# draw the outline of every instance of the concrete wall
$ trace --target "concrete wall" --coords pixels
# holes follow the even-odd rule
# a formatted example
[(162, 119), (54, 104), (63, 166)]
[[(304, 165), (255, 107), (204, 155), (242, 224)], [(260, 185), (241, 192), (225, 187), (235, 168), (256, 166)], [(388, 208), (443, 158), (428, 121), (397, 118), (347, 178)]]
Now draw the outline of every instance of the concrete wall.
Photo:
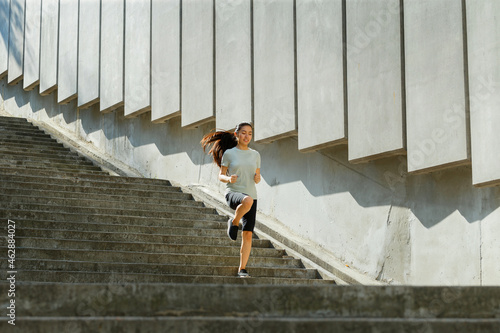
[[(81, 69), (60, 62), (71, 45), (67, 33), (76, 27), (62, 21), (58, 32), (58, 1), (42, 1), (40, 49), (40, 91), (23, 91), (23, 84), (9, 85), (9, 77), (0, 81), (1, 111), (47, 122), (130, 165), (149, 177), (166, 178), (183, 185), (203, 185), (222, 194), (224, 187), (217, 179), (218, 171), (199, 146), (200, 138), (214, 127), (231, 128), (239, 121), (254, 118), (256, 147), (261, 152), (263, 181), (259, 186), (259, 212), (273, 218), (293, 238), (312, 242), (311, 250), (319, 256), (330, 254), (373, 278), (396, 283), (497, 285), (500, 263), (499, 226), (499, 187), (474, 187), (498, 184), (498, 134), (497, 97), (499, 40), (495, 18), (500, 10), (493, 0), (476, 3), (443, 0), (435, 1), (285, 1), (142, 1), (126, 0), (126, 13), (123, 1), (101, 3), (101, 52), (91, 60), (100, 59), (100, 102), (81, 112), (77, 99), (61, 100), (61, 93), (44, 96), (57, 87), (60, 91), (66, 75), (76, 79)], [(109, 18), (114, 10), (125, 17)], [(79, 88), (66, 95), (75, 98)], [(472, 165), (469, 161), (469, 145), (472, 149)], [(81, 83), (94, 86), (89, 78)], [(116, 57), (116, 64), (108, 61), (110, 56)], [(11, 12), (0, 6), (0, 13)]]

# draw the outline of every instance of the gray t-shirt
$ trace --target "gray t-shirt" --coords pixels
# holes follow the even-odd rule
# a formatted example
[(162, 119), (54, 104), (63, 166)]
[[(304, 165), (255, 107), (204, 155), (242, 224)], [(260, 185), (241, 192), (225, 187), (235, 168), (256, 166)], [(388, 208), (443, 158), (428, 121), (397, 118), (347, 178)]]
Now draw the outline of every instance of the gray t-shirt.
[(248, 195), (254, 199), (257, 199), (257, 193), (254, 178), (257, 169), (260, 168), (261, 162), (260, 154), (255, 150), (249, 148), (248, 150), (241, 150), (236, 147), (226, 150), (222, 158), (221, 166), (228, 167), (228, 176), (234, 175), (234, 174), (238, 176), (236, 183), (226, 183), (226, 193), (229, 191), (243, 193)]

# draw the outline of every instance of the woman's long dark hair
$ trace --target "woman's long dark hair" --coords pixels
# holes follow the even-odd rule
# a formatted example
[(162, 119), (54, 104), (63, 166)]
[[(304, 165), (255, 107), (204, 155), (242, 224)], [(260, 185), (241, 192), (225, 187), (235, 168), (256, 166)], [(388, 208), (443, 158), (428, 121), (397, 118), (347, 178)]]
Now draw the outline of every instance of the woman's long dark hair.
[(202, 138), (201, 142), (204, 152), (210, 147), (208, 154), (212, 156), (215, 163), (220, 167), (221, 167), (222, 156), (226, 150), (236, 147), (238, 143), (236, 136), (235, 137), (234, 132), (239, 132), (243, 126), (248, 126), (253, 127), (250, 123), (246, 122), (242, 122), (236, 126), (235, 131), (218, 131), (214, 130)]

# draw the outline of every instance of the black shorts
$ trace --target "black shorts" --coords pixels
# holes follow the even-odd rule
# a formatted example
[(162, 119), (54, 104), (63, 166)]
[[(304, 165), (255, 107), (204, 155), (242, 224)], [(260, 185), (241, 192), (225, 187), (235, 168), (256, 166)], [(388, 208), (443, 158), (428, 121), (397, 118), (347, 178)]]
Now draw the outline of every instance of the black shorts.
[[(242, 230), (245, 231), (249, 231), (253, 232), (255, 226), (256, 214), (257, 200), (253, 199), (253, 204), (251, 208), (241, 219), (243, 227)], [(240, 205), (244, 198), (248, 196), (248, 195), (242, 193), (234, 192), (228, 192), (225, 196), (227, 204), (231, 209), (235, 210)]]

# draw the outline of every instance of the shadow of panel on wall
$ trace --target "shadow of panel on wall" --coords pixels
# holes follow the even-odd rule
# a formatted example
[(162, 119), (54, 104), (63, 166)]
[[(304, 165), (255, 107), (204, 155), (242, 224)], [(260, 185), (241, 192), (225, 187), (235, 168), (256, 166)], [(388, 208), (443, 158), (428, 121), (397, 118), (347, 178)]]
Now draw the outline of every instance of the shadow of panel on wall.
[(499, 64), (500, 54), (500, 24), (498, 20), (500, 13), (500, 2), (493, 0), (485, 0), (483, 1), (467, 1), (467, 23), (470, 100), (471, 144), (473, 185), (479, 186), (496, 185), (500, 184), (500, 114), (499, 110), (500, 100), (500, 92), (498, 84), (500, 80), (500, 68)]
[(151, 109), (151, 82), (150, 78), (151, 66), (151, 0), (126, 0), (125, 5), (125, 80), (124, 113), (126, 117), (135, 117)]
[(59, 32), (58, 34), (59, 16), (59, 0), (42, 0), (41, 32), (40, 51), (40, 76), (39, 93), (42, 95), (47, 95), (57, 88), (58, 46)]
[(100, 0), (86, 0), (79, 3), (79, 29), (78, 36), (79, 40), (78, 49), (78, 82), (77, 86), (78, 96), (78, 108), (83, 109), (87, 108), (99, 101), (99, 70), (100, 66), (99, 62), (100, 58)]
[(78, 69), (78, 42), (79, 10), (78, 2), (70, 0), (60, 0), (59, 42), (58, 82), (58, 103), (65, 104), (77, 97), (78, 79), (77, 73)]
[(402, 48), (400, 6), (400, 0), (377, 0), (368, 2), (360, 0), (346, 1), (346, 11), (347, 69), (348, 113), (349, 159), (350, 163), (364, 162), (383, 157), (405, 153), (405, 128), (402, 56), (401, 52)]
[(314, 150), (337, 144), (346, 143), (347, 136), (345, 115), (344, 86), (343, 26), (343, 1), (339, 0), (318, 2), (306, 0), (297, 0), (297, 82), (298, 138), (299, 150), (303, 152)]
[(468, 108), (467, 104), (464, 50), (463, 19), (462, 2), (453, 0), (440, 1), (428, 0), (404, 0), (404, 20), (406, 100), (408, 172), (426, 172), (469, 163)]
[(34, 89), (39, 84), (40, 64), (40, 39), (41, 17), (41, 0), (27, 0), (26, 5), (25, 35), (24, 44), (24, 62), (23, 89), (28, 91)]
[(181, 96), (182, 127), (195, 127), (207, 122), (214, 120), (214, 5), (214, 1), (184, 0), (182, 3), (182, 70)]
[(11, 0), (9, 39), (8, 81), (9, 84), (16, 84), (23, 79), (24, 44), (24, 31), (25, 9), (25, 0)]
[(215, 18), (216, 32), (216, 95), (216, 128), (228, 130), (233, 129), (239, 123), (243, 121), (252, 121), (252, 96), (251, 19), (251, 0), (234, 1), (230, 0), (216, 0)]
[(161, 0), (152, 0), (152, 67), (151, 114), (151, 120), (155, 123), (160, 123), (180, 115), (180, 17), (180, 0), (167, 1)]
[(0, 0), (0, 79), (7, 75), (8, 67), (9, 34), (10, 18), (10, 0)]
[(256, 142), (268, 142), (297, 134), (296, 96), (295, 59), (295, 24), (294, 1), (268, 0), (254, 0), (253, 5), (254, 55), (254, 123), (255, 127), (254, 136)]
[(109, 112), (114, 110), (123, 105), (124, 97), (124, 32), (125, 0), (116, 0), (112, 1), (103, 1), (101, 5), (101, 32), (100, 36), (101, 40), (100, 53), (100, 83), (99, 87), (100, 91), (100, 108), (101, 112)]

